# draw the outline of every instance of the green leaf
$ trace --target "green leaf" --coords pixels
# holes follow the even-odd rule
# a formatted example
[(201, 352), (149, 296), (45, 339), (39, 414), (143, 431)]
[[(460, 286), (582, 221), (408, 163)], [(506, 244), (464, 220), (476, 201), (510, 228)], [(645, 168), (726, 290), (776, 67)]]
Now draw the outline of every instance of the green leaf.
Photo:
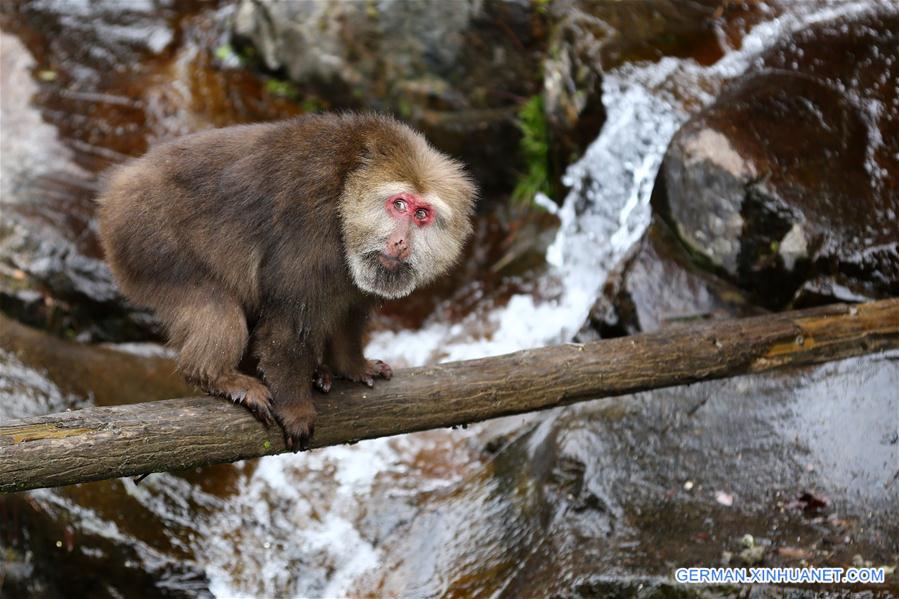
[(549, 150), (549, 132), (544, 110), (543, 99), (539, 94), (534, 96), (522, 105), (518, 115), (518, 126), (522, 133), (522, 137), (519, 148), (527, 171), (520, 177), (512, 194), (513, 201), (520, 203), (531, 203), (538, 192), (549, 194), (551, 190)]

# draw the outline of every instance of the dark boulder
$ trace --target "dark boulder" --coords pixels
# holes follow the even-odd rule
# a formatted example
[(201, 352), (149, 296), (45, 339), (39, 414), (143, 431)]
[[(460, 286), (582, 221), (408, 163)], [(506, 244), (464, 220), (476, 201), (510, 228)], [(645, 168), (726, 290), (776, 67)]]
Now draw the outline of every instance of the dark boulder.
[(851, 21), (837, 20), (805, 29), (762, 55), (746, 75), (737, 80), (711, 106), (685, 124), (670, 144), (663, 168), (665, 196), (658, 206), (696, 257), (752, 292), (757, 302), (771, 308), (839, 300), (857, 300), (899, 295), (899, 194), (899, 90), (899, 60), (896, 55), (899, 15), (869, 14)]

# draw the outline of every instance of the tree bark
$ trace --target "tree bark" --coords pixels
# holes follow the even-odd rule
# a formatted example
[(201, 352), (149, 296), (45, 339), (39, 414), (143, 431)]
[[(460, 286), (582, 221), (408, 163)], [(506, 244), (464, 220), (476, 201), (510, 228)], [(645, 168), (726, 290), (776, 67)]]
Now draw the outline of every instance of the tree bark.
[[(517, 352), (501, 356), (398, 371), (392, 381), (378, 381), (374, 388), (338, 383), (328, 395), (317, 395), (318, 420), (311, 447), (321, 447), (366, 439), (463, 424), (599, 398), (797, 365), (806, 365), (899, 347), (899, 298), (852, 306), (838, 305), (730, 321), (705, 322), (658, 332), (585, 344), (568, 344)], [(120, 406), (92, 408), (0, 424), (0, 493), (228, 462), (285, 452), (280, 429), (266, 429), (241, 407), (207, 396)]]

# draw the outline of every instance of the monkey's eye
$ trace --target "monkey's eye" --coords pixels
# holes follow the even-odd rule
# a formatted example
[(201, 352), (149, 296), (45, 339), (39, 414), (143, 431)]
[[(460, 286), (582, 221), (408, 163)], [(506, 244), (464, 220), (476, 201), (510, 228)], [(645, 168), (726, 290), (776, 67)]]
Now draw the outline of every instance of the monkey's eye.
[(415, 215), (416, 219), (421, 220), (425, 220), (428, 216), (428, 211), (422, 208), (420, 208), (416, 210)]
[(407, 205), (405, 201), (400, 199), (398, 199), (394, 201), (393, 205), (396, 210), (400, 212), (406, 212), (407, 208)]

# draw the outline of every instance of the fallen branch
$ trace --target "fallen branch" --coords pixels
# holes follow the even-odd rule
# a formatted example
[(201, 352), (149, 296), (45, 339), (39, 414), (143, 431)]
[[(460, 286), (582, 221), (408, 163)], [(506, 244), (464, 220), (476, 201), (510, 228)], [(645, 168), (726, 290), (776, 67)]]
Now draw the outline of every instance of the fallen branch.
[[(899, 346), (899, 298), (854, 306), (839, 305), (730, 321), (707, 322), (659, 332), (584, 344), (569, 344), (518, 352), (502, 356), (399, 371), (391, 382), (379, 381), (374, 389), (351, 385), (336, 385), (329, 395), (316, 398), (319, 414), (313, 448), (472, 422), (608, 396), (763, 371), (785, 366), (813, 364)], [(208, 396), (120, 406), (92, 408), (0, 424), (0, 491), (7, 492), (194, 467), (285, 452), (279, 429), (265, 429), (245, 409)]]

